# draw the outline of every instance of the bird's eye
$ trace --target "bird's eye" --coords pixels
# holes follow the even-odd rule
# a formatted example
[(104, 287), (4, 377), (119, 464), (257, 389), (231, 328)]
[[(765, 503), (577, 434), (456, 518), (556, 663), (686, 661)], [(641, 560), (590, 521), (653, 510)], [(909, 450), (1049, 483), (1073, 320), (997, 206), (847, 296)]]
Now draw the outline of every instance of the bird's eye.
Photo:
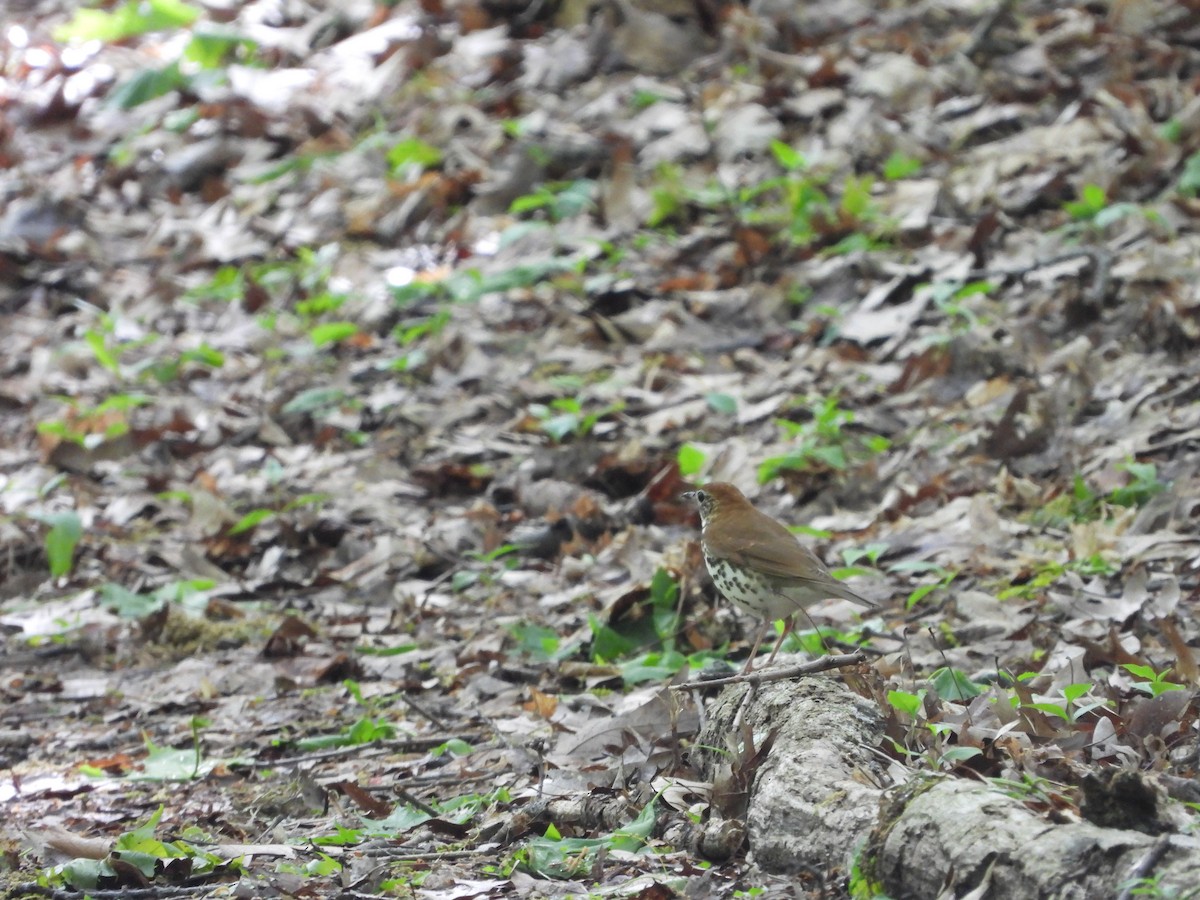
[(698, 490), (696, 493), (696, 497), (699, 502), (703, 503), (708, 502), (709, 496), (706, 492), (702, 490)]

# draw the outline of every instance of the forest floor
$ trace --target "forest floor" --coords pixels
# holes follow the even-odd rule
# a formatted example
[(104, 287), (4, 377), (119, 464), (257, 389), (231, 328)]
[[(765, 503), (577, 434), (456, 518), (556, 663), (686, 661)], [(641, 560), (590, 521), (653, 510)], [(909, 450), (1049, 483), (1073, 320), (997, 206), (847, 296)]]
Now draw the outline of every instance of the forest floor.
[(1120, 768), (1155, 773), (1185, 832), (1195, 826), (1200, 625), (1200, 12), (1194, 3), (734, 3), (712, 0), (507, 3), (502, 0), (103, 4), (24, 0), (0, 28), (0, 781), (4, 890), (14, 897), (83, 888), (100, 897), (146, 888), (232, 896), (756, 896), (867, 894), (848, 857), (807, 880), (756, 863), (753, 840), (716, 859), (663, 838), (668, 818), (705, 822), (719, 802), (691, 754), (706, 700), (668, 685), (744, 659), (757, 627), (718, 598), (702, 569), (696, 511), (678, 494), (703, 481), (733, 481), (881, 608), (872, 614), (832, 600), (799, 625), (788, 652), (863, 649), (886, 737), (876, 745), (896, 785), (919, 772), (1023, 786), (1031, 809), (1078, 818), (1085, 777)]

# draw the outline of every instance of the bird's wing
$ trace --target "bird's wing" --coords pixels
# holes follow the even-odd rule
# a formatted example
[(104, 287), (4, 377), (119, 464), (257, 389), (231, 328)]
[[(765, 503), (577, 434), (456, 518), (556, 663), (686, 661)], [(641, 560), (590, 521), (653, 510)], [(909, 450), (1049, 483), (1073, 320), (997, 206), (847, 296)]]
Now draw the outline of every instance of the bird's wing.
[(773, 527), (766, 526), (761, 520), (756, 521), (753, 536), (742, 529), (726, 528), (718, 536), (718, 540), (706, 538), (711, 553), (736, 565), (754, 569), (770, 578), (779, 579), (782, 588), (788, 584), (805, 586), (816, 592), (827, 591), (827, 596), (840, 598), (873, 607), (878, 605), (861, 596), (833, 577), (814, 554), (798, 542), (789, 530), (768, 518)]

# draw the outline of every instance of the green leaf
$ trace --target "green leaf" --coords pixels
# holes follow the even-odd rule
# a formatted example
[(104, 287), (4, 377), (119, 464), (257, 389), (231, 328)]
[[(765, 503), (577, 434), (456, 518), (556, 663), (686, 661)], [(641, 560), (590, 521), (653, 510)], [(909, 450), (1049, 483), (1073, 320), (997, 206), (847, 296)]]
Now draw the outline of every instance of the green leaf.
[(882, 542), (876, 542), (862, 546), (843, 550), (843, 560), (847, 566), (852, 566), (859, 560), (865, 557), (871, 564), (876, 564), (880, 556), (889, 549), (889, 544)]
[(184, 362), (196, 362), (214, 368), (219, 368), (224, 365), (225, 355), (203, 342), (200, 347), (184, 351), (179, 358)]
[(148, 615), (158, 609), (161, 605), (161, 601), (152, 595), (140, 594), (130, 591), (122, 586), (114, 583), (107, 583), (100, 587), (99, 592), (102, 603), (107, 606), (111, 606), (119, 617), (139, 619)]
[(145, 742), (148, 753), (140, 771), (129, 775), (129, 781), (153, 781), (170, 782), (191, 781), (210, 770), (215, 763), (209, 760), (200, 765), (195, 747), (178, 749), (158, 746), (148, 739)]
[(518, 650), (540, 661), (550, 661), (559, 650), (560, 640), (557, 630), (525, 622), (520, 622), (510, 626), (508, 630), (517, 642)]
[(341, 404), (346, 397), (345, 393), (342, 389), (327, 387), (319, 387), (302, 391), (285, 404), (281, 411), (287, 415), (302, 413), (312, 413), (328, 410)]
[(915, 719), (921, 711), (925, 694), (924, 690), (914, 693), (893, 690), (888, 692), (887, 699), (890, 705), (897, 710)]
[(637, 818), (625, 826), (613, 832), (609, 839), (609, 846), (613, 849), (628, 852), (635, 852), (644, 846), (646, 840), (652, 834), (657, 818), (655, 801), (650, 801), (639, 814)]
[(1158, 679), (1158, 675), (1151, 667), (1138, 664), (1127, 663), (1120, 666), (1136, 676), (1151, 680)]
[(310, 337), (314, 345), (318, 347), (344, 340), (353, 336), (358, 333), (358, 328), (353, 322), (333, 322), (316, 325), (310, 331)]
[(1027, 703), (1022, 706), (1034, 709), (1062, 718), (1065, 722), (1070, 720), (1068, 712), (1062, 705), (1046, 702), (1039, 703)]
[(1124, 218), (1135, 215), (1141, 211), (1138, 205), (1126, 202), (1112, 205), (1097, 211), (1093, 220), (1096, 227), (1105, 228)]
[(375, 819), (363, 818), (364, 827), (363, 831), (365, 836), (379, 838), (391, 838), (408, 831), (434, 818), (427, 812), (408, 805), (399, 805), (388, 816), (382, 819)]
[(435, 147), (417, 138), (410, 138), (401, 141), (393, 146), (387, 154), (387, 160), (394, 173), (403, 174), (402, 170), (415, 168), (422, 170), (439, 165), (442, 160), (442, 152)]
[(1084, 186), (1082, 193), (1082, 198), (1084, 203), (1097, 210), (1103, 207), (1107, 202), (1107, 195), (1104, 189), (1095, 184), (1090, 183)]
[(94, 330), (90, 330), (85, 333), (84, 339), (92, 350), (98, 362), (104, 367), (114, 373), (119, 373), (119, 366), (117, 357), (108, 347), (105, 335)]
[(98, 40), (105, 42), (114, 42), (152, 31), (165, 30), (189, 26), (200, 16), (200, 10), (180, 0), (131, 0), (110, 12), (91, 9), (78, 9), (70, 22), (57, 28), (54, 33), (55, 39), (62, 42)]
[(82, 523), (75, 511), (42, 516), (41, 520), (52, 526), (45, 539), (45, 548), (52, 577), (57, 578), (68, 574), (72, 569), (74, 551), (82, 536)]
[(197, 29), (184, 52), (184, 58), (195, 63), (205, 69), (217, 69), (227, 62), (239, 48), (244, 49), (248, 55), (257, 49), (259, 43), (238, 31), (210, 26), (202, 30)]
[(474, 748), (467, 742), (459, 738), (454, 738), (429, 751), (431, 756), (439, 757), (447, 753), (453, 754), (457, 756), (464, 756), (469, 755), (474, 752)]
[(985, 691), (985, 686), (974, 683), (961, 671), (947, 667), (940, 667), (931, 674), (930, 682), (942, 699), (953, 701), (961, 701), (981, 695)]
[(228, 530), (228, 534), (233, 535), (245, 532), (255, 527), (259, 524), (276, 515), (274, 511), (269, 509), (261, 508), (252, 511), (244, 516)]
[(563, 438), (580, 430), (581, 423), (578, 415), (574, 413), (565, 413), (555, 416), (551, 416), (542, 420), (541, 425), (542, 430), (556, 442), (561, 442)]
[(625, 685), (631, 686), (648, 682), (661, 682), (669, 679), (689, 663), (689, 659), (677, 651), (672, 650), (664, 653), (647, 653), (620, 664), (620, 674)]
[(727, 415), (736, 415), (738, 407), (736, 399), (728, 394), (713, 392), (706, 395), (706, 402), (711, 409), (716, 412)]
[(784, 169), (790, 172), (801, 170), (807, 166), (807, 161), (801, 153), (782, 141), (774, 140), (770, 146), (772, 154), (779, 165)]
[(941, 586), (940, 583), (919, 586), (908, 596), (905, 606), (906, 609), (910, 609), (918, 603), (934, 590)]
[(593, 613), (589, 613), (589, 622), (592, 633), (592, 652), (595, 659), (600, 662), (610, 662), (628, 654), (635, 646), (633, 642), (625, 638), (612, 628), (602, 624), (598, 617)]
[(691, 443), (684, 443), (677, 452), (677, 463), (681, 474), (686, 477), (693, 476), (702, 469), (707, 457), (704, 452)]
[(355, 846), (364, 839), (364, 829), (351, 829), (336, 823), (334, 835), (319, 836), (312, 838), (314, 844), (318, 846)]
[(1091, 683), (1076, 683), (1064, 687), (1062, 693), (1068, 704), (1072, 704), (1081, 697), (1087, 694), (1092, 688)]
[(884, 178), (891, 181), (905, 178), (918, 172), (921, 168), (921, 161), (898, 152), (894, 152), (886, 161), (884, 165)]
[(956, 746), (946, 749), (941, 755), (941, 760), (947, 762), (958, 762), (973, 758), (982, 754), (982, 750), (976, 747)]
[(123, 110), (132, 109), (144, 103), (180, 89), (188, 84), (188, 78), (182, 74), (177, 63), (173, 62), (161, 68), (140, 70), (113, 90), (106, 99), (106, 105)]
[(1187, 159), (1182, 173), (1176, 186), (1178, 191), (1183, 195), (1189, 197), (1194, 197), (1200, 194), (1200, 152), (1195, 152)]

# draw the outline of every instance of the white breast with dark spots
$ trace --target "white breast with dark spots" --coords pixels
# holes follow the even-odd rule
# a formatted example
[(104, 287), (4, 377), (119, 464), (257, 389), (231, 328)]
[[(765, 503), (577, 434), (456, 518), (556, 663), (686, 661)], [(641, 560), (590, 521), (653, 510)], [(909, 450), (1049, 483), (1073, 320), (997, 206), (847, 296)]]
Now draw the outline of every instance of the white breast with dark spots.
[[(792, 603), (780, 595), (765, 577), (742, 568), (730, 565), (727, 561), (704, 553), (705, 563), (716, 587), (727, 599), (747, 611), (760, 617), (770, 614), (776, 617), (787, 615), (794, 607)], [(787, 611), (781, 612), (775, 611), (781, 606)]]

